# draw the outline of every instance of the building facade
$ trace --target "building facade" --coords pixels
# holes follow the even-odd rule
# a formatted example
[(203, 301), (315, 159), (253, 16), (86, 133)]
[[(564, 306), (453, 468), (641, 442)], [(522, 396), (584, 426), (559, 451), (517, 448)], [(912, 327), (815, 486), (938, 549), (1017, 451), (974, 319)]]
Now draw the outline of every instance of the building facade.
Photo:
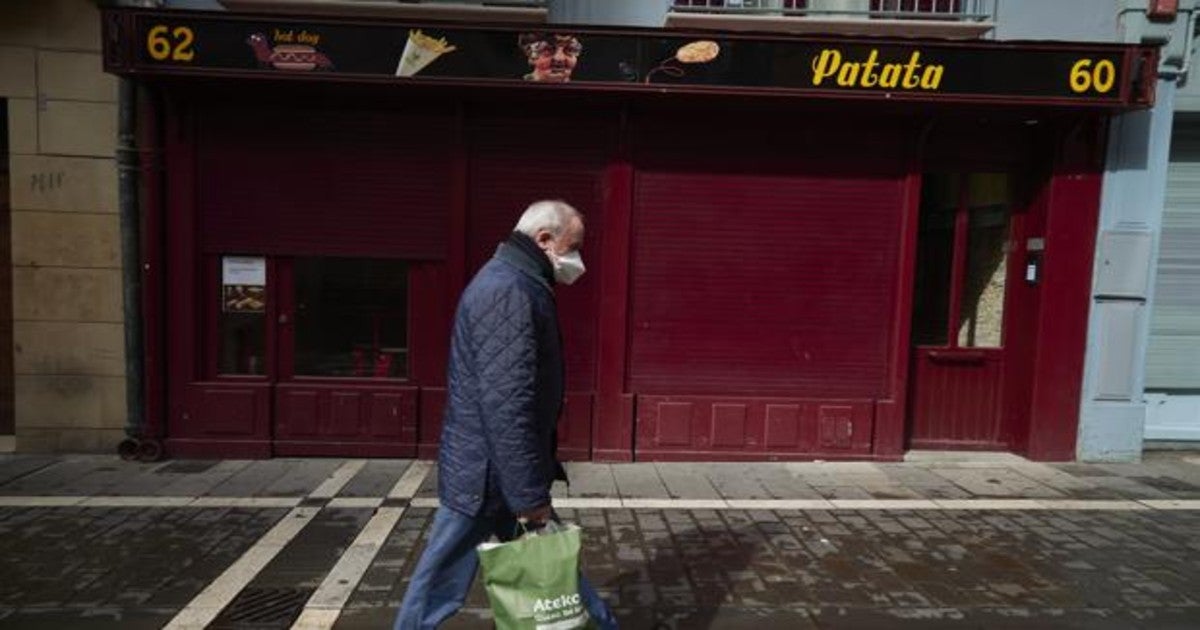
[[(458, 293), (532, 199), (565, 198), (588, 215), (587, 277), (558, 294), (569, 361), (560, 451), (573, 460), (896, 458), (913, 448), (1009, 450), (1038, 459), (1135, 458), (1147, 423), (1142, 368), (1154, 361), (1151, 320), (1160, 252), (1153, 218), (1137, 225), (1129, 191), (1153, 188), (1153, 161), (1127, 160), (1171, 115), (1175, 75), (1163, 35), (1189, 23), (1190, 9), (1149, 4), (1097, 13), (1093, 3), (923, 1), (649, 2), (371, 5), (231, 0), (103, 9), (104, 64), (135, 92), (138, 184), (120, 210), (137, 213), (140, 301), (130, 369), (141, 379), (126, 453), (155, 456), (432, 455), (439, 434), (448, 325)], [(71, 448), (25, 438), (27, 422), (17, 413), (17, 448)], [(1126, 272), (1141, 255), (1147, 271), (1140, 293)], [(105, 418), (109, 438), (119, 435), (124, 417)], [(64, 358), (69, 351), (50, 337), (46, 350)]]
[(0, 364), (0, 445), (38, 451), (111, 451), (124, 434), (125, 400), (121, 266), (118, 234), (116, 146), (117, 80), (102, 68), (99, 10), (87, 0), (21, 0), (0, 6), (0, 100), (6, 112), (0, 163), (8, 178), (0, 177), (5, 262), (0, 271), (0, 300), (3, 304), (0, 339), (4, 360)]

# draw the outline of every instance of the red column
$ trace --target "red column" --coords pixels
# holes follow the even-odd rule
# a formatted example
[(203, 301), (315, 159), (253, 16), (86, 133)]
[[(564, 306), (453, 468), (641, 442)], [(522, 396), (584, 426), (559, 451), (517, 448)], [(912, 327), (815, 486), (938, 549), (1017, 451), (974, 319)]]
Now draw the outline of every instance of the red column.
[(633, 169), (628, 142), (627, 107), (622, 114), (617, 149), (604, 174), (604, 194), (602, 259), (604, 263), (600, 272), (596, 406), (592, 426), (593, 434), (592, 447), (593, 459), (597, 461), (631, 461), (633, 457), (633, 396), (625, 393), (625, 369), (628, 345), (629, 261), (632, 244), (632, 215)]
[(913, 151), (905, 184), (905, 201), (902, 209), (899, 236), (900, 242), (897, 270), (895, 309), (893, 313), (891, 360), (889, 385), (890, 397), (876, 402), (872, 447), (875, 455), (882, 459), (899, 459), (903, 456), (907, 415), (908, 380), (911, 350), (910, 346), (914, 272), (918, 241), (924, 149), (932, 124), (927, 122), (914, 132)]
[(1106, 131), (1104, 118), (1088, 118), (1077, 121), (1062, 133), (1047, 191), (1046, 248), (1044, 253), (1040, 308), (1037, 317), (1037, 341), (1027, 453), (1032, 460), (1072, 460), (1075, 456), (1093, 271), (1093, 260), (1102, 186)]

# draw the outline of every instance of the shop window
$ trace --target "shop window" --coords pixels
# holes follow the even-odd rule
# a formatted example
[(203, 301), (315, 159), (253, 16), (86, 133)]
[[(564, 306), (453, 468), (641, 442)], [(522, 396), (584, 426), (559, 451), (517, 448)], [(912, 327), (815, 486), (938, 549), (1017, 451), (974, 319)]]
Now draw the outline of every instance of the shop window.
[(219, 353), (218, 362), (218, 373), (225, 375), (262, 375), (266, 373), (266, 260), (260, 257), (224, 256), (221, 265), (222, 279), (219, 298), (221, 305), (218, 321)]
[(373, 259), (321, 258), (304, 258), (295, 260), (294, 268), (296, 309), (295, 314), (295, 376), (309, 376), (363, 378), (405, 378), (408, 374), (407, 265), (401, 261)]
[(969, 213), (967, 243), (967, 254), (957, 344), (962, 347), (999, 347), (1001, 343), (1007, 263), (1007, 245), (1009, 229), (1008, 182), (1006, 175), (990, 173), (969, 175), (967, 209)]

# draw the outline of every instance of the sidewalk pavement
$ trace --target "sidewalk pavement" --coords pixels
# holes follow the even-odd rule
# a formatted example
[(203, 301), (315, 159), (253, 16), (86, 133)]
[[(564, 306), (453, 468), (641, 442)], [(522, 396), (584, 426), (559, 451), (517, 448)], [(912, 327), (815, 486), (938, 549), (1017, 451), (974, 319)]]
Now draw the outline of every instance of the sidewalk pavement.
[[(1040, 464), (1003, 454), (914, 454), (904, 463), (570, 464), (571, 486), (554, 488), (560, 514), (584, 527), (583, 567), (628, 628), (1200, 628), (1200, 453), (1151, 453), (1142, 464)], [(436, 471), (430, 463), (401, 460), (289, 459), (126, 463), (111, 457), (0, 455), (0, 628), (389, 628), (436, 507)], [(464, 611), (447, 628), (490, 628), (486, 599), (477, 583)]]

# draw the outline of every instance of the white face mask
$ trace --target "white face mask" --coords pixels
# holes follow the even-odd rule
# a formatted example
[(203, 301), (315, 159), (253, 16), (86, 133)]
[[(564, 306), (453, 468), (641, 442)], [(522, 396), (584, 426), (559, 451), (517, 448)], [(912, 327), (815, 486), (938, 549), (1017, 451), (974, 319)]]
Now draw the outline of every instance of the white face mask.
[(551, 258), (554, 268), (554, 275), (557, 282), (567, 285), (573, 284), (577, 280), (585, 273), (586, 269), (579, 252), (573, 251), (563, 255), (558, 255), (551, 252)]

